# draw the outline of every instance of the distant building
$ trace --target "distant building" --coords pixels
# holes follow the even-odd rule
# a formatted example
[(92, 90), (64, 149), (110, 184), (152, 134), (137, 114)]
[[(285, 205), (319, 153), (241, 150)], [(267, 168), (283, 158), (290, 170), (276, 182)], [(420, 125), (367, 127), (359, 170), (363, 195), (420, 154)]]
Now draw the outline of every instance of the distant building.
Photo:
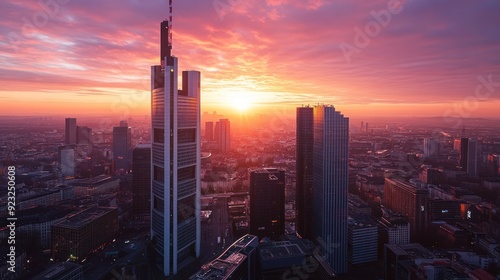
[(462, 248), (466, 246), (467, 238), (465, 232), (461, 229), (443, 221), (437, 221), (433, 223), (433, 230), (437, 235), (434, 240), (438, 241), (439, 247), (444, 248)]
[(406, 244), (410, 243), (410, 225), (407, 217), (402, 216), (392, 215), (383, 215), (385, 216), (379, 219), (379, 224), (381, 225), (380, 232), (381, 244)]
[(378, 254), (378, 227), (376, 223), (362, 219), (353, 219), (355, 218), (349, 220), (348, 231), (348, 261), (353, 265), (358, 265), (376, 261)]
[(421, 240), (425, 238), (427, 222), (429, 193), (428, 189), (418, 187), (400, 180), (385, 178), (383, 205), (388, 208), (388, 209), (402, 214), (408, 217), (410, 224), (411, 240)]
[(133, 163), (132, 168), (133, 172), (132, 191), (133, 202), (132, 206), (134, 214), (146, 215), (149, 216), (151, 209), (151, 198), (150, 200), (151, 192), (151, 144), (138, 144), (133, 151)]
[(50, 266), (42, 272), (33, 278), (31, 280), (83, 280), (83, 269), (82, 265), (70, 262), (65, 262), (56, 264)]
[(345, 274), (347, 270), (348, 208), (347, 198), (348, 190), (348, 161), (349, 119), (345, 117), (332, 106), (315, 106), (314, 110), (313, 131), (313, 200), (312, 225), (313, 241), (321, 240), (324, 244), (321, 253), (336, 274)]
[(105, 175), (99, 175), (99, 176), (91, 178), (80, 179), (76, 179), (68, 182), (68, 185), (73, 186), (74, 190), (75, 196), (91, 196), (97, 194), (102, 194), (119, 188), (119, 179), (112, 178), (111, 176)]
[(212, 122), (206, 122), (205, 125), (205, 140), (208, 141), (214, 141), (214, 123)]
[(349, 216), (353, 217), (366, 216), (371, 216), (371, 212), (372, 212), (371, 206), (370, 206), (357, 196), (352, 194), (348, 194), (348, 212)]
[[(416, 274), (419, 270), (414, 266), (416, 261), (420, 263), (426, 263), (431, 264), (435, 261), (450, 261), (447, 259), (439, 259), (428, 250), (418, 243), (411, 243), (409, 244), (388, 244), (384, 246), (384, 279), (389, 280), (418, 279)], [(433, 279), (442, 279), (440, 278), (430, 278)]]
[[(51, 189), (39, 191), (32, 191), (26, 194), (17, 197), (16, 208), (18, 211), (45, 205), (52, 205), (64, 199), (66, 197), (64, 196), (68, 191), (68, 189), (58, 188), (54, 188), (56, 189)], [(0, 212), (6, 211), (7, 207), (7, 203), (0, 205)], [(1, 202), (7, 201), (6, 197), (2, 197)]]
[(119, 127), (113, 127), (113, 160), (114, 172), (122, 170), (127, 173), (131, 167), (131, 151), (132, 147), (131, 138), (131, 128), (127, 126), (126, 127), (126, 123), (121, 122)]
[(493, 191), (500, 190), (500, 178), (490, 178), (492, 179), (487, 179), (483, 181), (483, 183), (484, 187), (488, 189)]
[(17, 212), (19, 218), (16, 220), (16, 233), (18, 238), (16, 243), (19, 245), (22, 244), (34, 248), (48, 249), (51, 248), (51, 225), (61, 221), (74, 210), (55, 206), (39, 206)]
[(466, 203), (462, 201), (458, 200), (431, 199), (429, 201), (429, 215), (430, 221), (444, 221), (452, 223), (462, 220), (463, 216), (462, 209), (466, 209)]
[(466, 172), (470, 177), (476, 177), (478, 172), (477, 167), (478, 162), (477, 157), (477, 140), (470, 138), (461, 138), (460, 145), (460, 164), (461, 170)]
[(435, 156), (439, 156), (440, 154), (440, 143), (438, 139), (428, 138), (424, 138), (424, 156), (425, 158), (429, 158)]
[(64, 176), (75, 176), (76, 164), (76, 154), (75, 149), (74, 149), (70, 147), (66, 147), (60, 150), (60, 159), (61, 175)]
[(189, 278), (189, 280), (225, 280), (256, 279), (255, 276), (257, 269), (257, 247), (259, 244), (259, 240), (257, 236), (251, 235), (245, 235), (236, 241), (217, 258), (207, 264), (204, 264), (199, 272)]
[(227, 152), (230, 151), (230, 121), (227, 119), (220, 119), (218, 123), (219, 124), (218, 135), (219, 133), (218, 139), (219, 147), (219, 151), (223, 152)]
[(428, 167), (430, 166), (425, 166), (419, 169), (419, 177), (420, 181), (421, 181), (428, 184), (432, 184), (436, 185), (444, 183), (446, 177), (445, 176), (444, 172), (442, 172), (442, 170), (436, 168)]
[(499, 177), (500, 175), (500, 155), (498, 154), (489, 154), (487, 160), (487, 165), (488, 175), (492, 177)]
[(52, 225), (52, 254), (54, 259), (64, 261), (68, 259), (72, 261), (81, 261), (89, 255), (93, 251), (111, 241), (115, 237), (118, 232), (118, 208), (106, 208), (98, 207), (87, 209), (60, 222)]
[(77, 135), (76, 118), (66, 118), (65, 121), (65, 143), (66, 145), (77, 144)]
[(278, 239), (285, 231), (285, 171), (273, 168), (264, 168), (260, 169), (249, 169), (250, 177), (250, 234), (256, 235), (260, 238), (267, 237)]
[(306, 269), (302, 269), (302, 266), (306, 263), (312, 266), (313, 262), (318, 267), (317, 261), (313, 259), (312, 254), (315, 248), (313, 243), (309, 240), (305, 239), (293, 239), (295, 240), (276, 241), (274, 242), (262, 240), (259, 245), (258, 250), (259, 273), (255, 279), (263, 280), (284, 279), (296, 279), (292, 276), (298, 275), (297, 270), (302, 270), (303, 275), (312, 276), (307, 278), (315, 279), (313, 273), (317, 271), (310, 271), (308, 274)]
[(77, 144), (86, 145), (91, 145), (92, 143), (92, 129), (88, 127), (84, 126), (77, 126)]
[(296, 189), (297, 231), (300, 236), (311, 239), (312, 235), (311, 231), (312, 225), (313, 193), (312, 189), (313, 187), (313, 107), (298, 107), (296, 113)]

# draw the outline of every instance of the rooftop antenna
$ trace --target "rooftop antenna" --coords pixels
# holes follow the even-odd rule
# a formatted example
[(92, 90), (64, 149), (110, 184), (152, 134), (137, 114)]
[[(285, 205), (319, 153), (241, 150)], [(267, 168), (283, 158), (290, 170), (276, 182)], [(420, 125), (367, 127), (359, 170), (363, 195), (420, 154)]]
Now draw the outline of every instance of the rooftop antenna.
[(173, 0), (169, 0), (169, 10), (168, 27), (168, 40), (170, 48), (172, 47), (172, 26), (173, 4)]
[(169, 9), (168, 14), (169, 12), (168, 18), (161, 23), (161, 27), (160, 52), (161, 68), (163, 71), (165, 64), (165, 58), (167, 58), (167, 62), (170, 66), (171, 62), (169, 58), (171, 58), (172, 42), (172, 18), (173, 3), (172, 5), (173, 0), (169, 0)]

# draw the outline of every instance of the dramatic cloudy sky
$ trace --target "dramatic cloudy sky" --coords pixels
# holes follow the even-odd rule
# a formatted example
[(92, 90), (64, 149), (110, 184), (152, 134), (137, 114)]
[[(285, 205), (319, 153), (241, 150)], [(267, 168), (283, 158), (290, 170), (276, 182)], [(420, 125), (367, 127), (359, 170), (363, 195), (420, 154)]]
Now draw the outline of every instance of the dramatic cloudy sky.
[[(413, 116), (435, 115), (500, 117), (500, 0), (463, 1), (449, 0), (373, 0), (369, 1), (327, 0), (174, 0), (174, 54), (180, 59), (180, 70), (195, 69), (202, 71), (202, 104), (204, 111), (237, 107), (264, 108), (269, 105), (284, 104), (291, 105), (326, 103), (333, 104), (349, 115), (380, 115), (399, 114)], [(149, 112), (149, 89), (150, 65), (159, 64), (159, 23), (167, 17), (168, 0), (52, 0), (30, 1), (2, 0), (0, 4), (0, 114), (95, 113), (143, 114)]]

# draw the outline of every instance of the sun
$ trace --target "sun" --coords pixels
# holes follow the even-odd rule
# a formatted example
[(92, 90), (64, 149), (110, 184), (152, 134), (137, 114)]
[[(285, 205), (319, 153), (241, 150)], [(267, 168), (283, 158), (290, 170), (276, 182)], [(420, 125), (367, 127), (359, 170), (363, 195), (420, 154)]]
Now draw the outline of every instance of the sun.
[(227, 101), (227, 105), (231, 107), (233, 109), (242, 112), (248, 111), (253, 105), (254, 101), (251, 93), (245, 92), (235, 92), (230, 95)]

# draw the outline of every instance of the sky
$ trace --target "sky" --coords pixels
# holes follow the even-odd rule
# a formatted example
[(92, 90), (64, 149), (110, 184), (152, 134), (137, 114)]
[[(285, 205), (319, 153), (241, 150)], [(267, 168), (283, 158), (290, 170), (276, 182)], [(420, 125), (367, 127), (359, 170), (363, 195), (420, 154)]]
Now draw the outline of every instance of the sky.
[[(348, 116), (380, 116), (500, 117), (500, 1), (412, 0), (374, 0), (368, 1), (334, 0), (174, 0), (173, 25), (173, 54), (179, 58), (180, 70), (199, 70), (202, 74), (202, 110), (223, 112), (238, 111), (264, 111), (279, 107), (291, 108), (307, 104), (331, 104)], [(0, 115), (87, 114), (150, 114), (150, 65), (159, 64), (159, 23), (168, 17), (168, 1), (111, 0), (103, 1), (52, 0), (28, 1), (2, 0), (0, 7)]]

